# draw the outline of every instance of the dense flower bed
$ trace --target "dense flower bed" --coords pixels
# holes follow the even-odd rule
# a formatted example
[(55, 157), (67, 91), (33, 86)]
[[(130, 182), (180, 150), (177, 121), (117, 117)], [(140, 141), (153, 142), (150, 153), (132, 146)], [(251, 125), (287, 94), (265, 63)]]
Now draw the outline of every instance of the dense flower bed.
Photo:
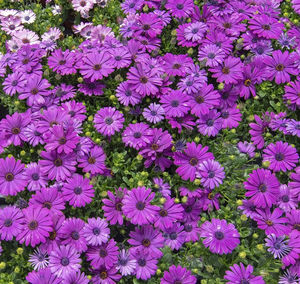
[(0, 214), (0, 283), (65, 284), (112, 283), (212, 284), (219, 283), (248, 284), (299, 283), (300, 273), (300, 169), (299, 164), (300, 110), (300, 0), (195, 1), (191, 0), (94, 0), (16, 1), (0, 0), (0, 91), (1, 107), (0, 130), (0, 194), (3, 198)]

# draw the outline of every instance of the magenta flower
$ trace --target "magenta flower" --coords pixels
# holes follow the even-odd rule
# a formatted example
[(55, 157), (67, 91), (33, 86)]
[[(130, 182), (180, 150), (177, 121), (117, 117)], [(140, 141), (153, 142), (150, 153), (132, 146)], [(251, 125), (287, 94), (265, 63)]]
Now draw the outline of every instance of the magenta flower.
[(124, 249), (122, 249), (118, 257), (118, 262), (116, 268), (121, 272), (122, 276), (125, 276), (133, 274), (136, 268), (136, 261), (129, 252)]
[(86, 240), (88, 245), (97, 246), (107, 242), (109, 238), (110, 233), (110, 229), (108, 227), (106, 220), (102, 219), (98, 217), (99, 218), (89, 218), (88, 221), (83, 230), (83, 236), (84, 236)]
[(172, 265), (172, 266), (169, 267), (169, 271), (165, 271), (162, 279), (161, 280), (160, 284), (173, 284), (177, 283), (186, 284), (196, 284), (197, 282), (197, 278), (191, 274), (191, 272), (184, 267)]
[(24, 171), (24, 179), (28, 181), (27, 189), (31, 191), (35, 191), (39, 190), (43, 187), (47, 187), (46, 186), (48, 183), (48, 181), (45, 175), (42, 174), (40, 166), (36, 163), (30, 163), (29, 165), (28, 163)]
[(288, 143), (280, 141), (278, 141), (274, 144), (272, 143), (268, 145), (264, 151), (263, 157), (263, 161), (268, 161), (270, 162), (269, 169), (273, 170), (274, 172), (283, 171), (285, 172), (294, 168), (298, 162), (299, 160), (299, 156), (295, 148), (289, 145)]
[(192, 0), (168, 0), (166, 6), (165, 4), (166, 9), (168, 9), (173, 17), (181, 18), (185, 18), (189, 17), (192, 13), (194, 9), (194, 4)]
[(64, 280), (65, 282), (65, 284), (88, 284), (89, 282), (89, 280), (85, 274), (80, 272), (81, 271), (76, 271), (76, 273), (75, 270), (68, 274)]
[(93, 270), (93, 273), (94, 275), (92, 279), (93, 283), (99, 283), (103, 284), (106, 283), (110, 284), (114, 284), (118, 283), (121, 278), (122, 278), (120, 274), (117, 274), (118, 271), (113, 267), (109, 269), (108, 270), (105, 266), (101, 266), (101, 267), (95, 270)]
[(115, 134), (115, 132), (118, 132), (123, 128), (124, 118), (123, 114), (117, 110), (113, 107), (104, 107), (99, 110), (95, 115), (94, 120), (94, 126), (97, 130), (97, 131), (103, 135), (107, 136), (111, 136)]
[(48, 64), (51, 69), (61, 75), (66, 75), (74, 73), (76, 73), (76, 69), (74, 66), (76, 58), (74, 55), (74, 53), (67, 49), (68, 50), (63, 51), (60, 49), (56, 49), (48, 58)]
[(286, 100), (290, 100), (291, 104), (296, 104), (298, 108), (299, 106), (300, 108), (300, 95), (299, 97), (300, 91), (300, 78), (299, 78), (295, 80), (297, 81), (292, 82), (288, 85), (285, 85), (285, 93), (283, 96)]
[(74, 174), (71, 178), (68, 178), (62, 190), (62, 194), (64, 199), (69, 202), (70, 205), (76, 207), (83, 207), (87, 204), (91, 203), (94, 196), (94, 191), (93, 187), (90, 183), (90, 180), (78, 174)]
[(251, 123), (249, 124), (250, 128), (251, 128), (249, 132), (251, 136), (251, 141), (253, 141), (253, 144), (257, 146), (258, 149), (262, 149), (264, 146), (264, 139), (263, 135), (267, 129), (268, 125), (269, 127), (269, 122), (262, 119), (259, 116), (255, 115), (254, 116), (256, 123)]
[(217, 66), (222, 63), (225, 57), (225, 54), (223, 50), (219, 47), (214, 44), (207, 44), (209, 45), (204, 45), (200, 50), (199, 48), (198, 56), (198, 60), (200, 61), (204, 61), (206, 66), (210, 67), (214, 67)]
[(206, 135), (210, 137), (211, 136), (215, 137), (219, 132), (222, 128), (223, 122), (222, 118), (220, 117), (220, 113), (218, 112), (214, 109), (210, 110), (209, 111), (209, 112), (205, 114), (201, 114), (199, 119), (196, 121), (198, 130), (201, 134)]
[(0, 193), (5, 196), (14, 195), (12, 196), (17, 195), (17, 193), (24, 190), (27, 185), (28, 181), (25, 179), (24, 172), (24, 164), (22, 164), (20, 160), (15, 160), (15, 158), (13, 157), (8, 157), (4, 159), (0, 158)]
[(291, 211), (292, 209), (296, 209), (298, 204), (297, 197), (290, 187), (284, 184), (282, 184), (279, 189), (280, 191), (280, 196), (278, 196), (277, 203), (278, 207), (287, 213)]
[(121, 104), (125, 105), (126, 106), (131, 105), (135, 105), (139, 103), (141, 99), (141, 95), (135, 91), (131, 84), (130, 84), (126, 81), (125, 81), (121, 83), (120, 84), (116, 90), (116, 96)]
[(226, 220), (221, 220), (213, 218), (211, 222), (207, 221), (203, 224), (202, 224), (201, 228), (202, 232), (201, 231), (200, 237), (206, 238), (203, 241), (204, 246), (209, 248), (212, 253), (223, 254), (227, 254), (232, 252), (240, 242), (239, 238), (240, 236), (238, 232), (233, 224), (228, 224)]
[(164, 119), (165, 110), (164, 109), (160, 104), (152, 103), (151, 103), (148, 108), (145, 108), (143, 112), (143, 115), (146, 120), (151, 123), (157, 123)]
[(163, 56), (165, 72), (169, 75), (176, 76), (185, 76), (188, 67), (193, 64), (193, 62), (191, 58), (186, 55), (181, 55), (183, 54), (176, 55), (169, 53), (168, 53)]
[(155, 193), (150, 191), (152, 190), (144, 187), (138, 187), (131, 190), (127, 192), (123, 200), (123, 205), (122, 209), (125, 216), (130, 219), (131, 223), (137, 225), (141, 225), (150, 224), (154, 222), (156, 215), (160, 208), (149, 203), (155, 198)]
[(183, 152), (175, 152), (174, 155), (174, 164), (178, 166), (179, 166), (176, 171), (179, 174), (183, 180), (189, 180), (193, 181), (195, 178), (197, 167), (202, 161), (209, 159), (214, 159), (214, 157), (212, 153), (208, 152), (209, 147), (205, 146), (204, 148), (201, 144), (198, 145), (194, 143), (196, 142), (190, 142), (192, 143), (187, 143), (186, 148)]
[(1, 209), (0, 210), (0, 234), (1, 240), (11, 241), (12, 239), (20, 234), (23, 228), (22, 226), (23, 224), (23, 215), (22, 211), (14, 206), (8, 206)]
[(20, 72), (17, 71), (7, 76), (3, 83), (3, 89), (6, 94), (12, 96), (16, 94), (17, 93), (21, 93), (24, 89), (25, 85), (26, 87), (27, 80), (24, 74)]
[(145, 35), (145, 36), (150, 38), (154, 38), (161, 33), (163, 28), (163, 24), (160, 18), (155, 14), (151, 12), (149, 13), (143, 13), (139, 14), (138, 19), (137, 17), (136, 23), (133, 27), (133, 29), (135, 37), (139, 36), (140, 35)]
[(253, 284), (265, 284), (265, 282), (262, 277), (263, 276), (256, 276), (252, 274), (253, 272), (253, 266), (249, 265), (246, 268), (243, 263), (238, 264), (240, 265), (236, 264), (230, 267), (230, 270), (227, 270), (224, 279), (229, 280), (225, 283), (230, 284), (250, 283)]
[(264, 169), (258, 169), (253, 171), (249, 175), (249, 177), (245, 183), (244, 181), (244, 186), (247, 191), (245, 194), (246, 197), (251, 197), (250, 199), (257, 207), (262, 208), (270, 207), (276, 202), (279, 192), (279, 188), (280, 184), (277, 179), (275, 175), (271, 173), (271, 171)]
[(18, 234), (16, 238), (21, 244), (24, 243), (27, 247), (29, 244), (33, 247), (41, 243), (45, 243), (52, 229), (52, 222), (49, 210), (41, 207), (29, 206), (28, 208), (21, 210), (24, 215), (24, 222), (22, 227), (22, 231)]
[(38, 271), (33, 271), (29, 273), (26, 277), (26, 279), (29, 283), (34, 284), (41, 284), (45, 279), (49, 279), (47, 281), (52, 284), (61, 284), (61, 278), (59, 278), (51, 272), (50, 268), (47, 267)]
[(165, 245), (166, 245), (172, 249), (170, 250), (179, 250), (182, 246), (184, 244), (186, 235), (185, 234), (184, 230), (184, 226), (179, 223), (180, 222), (176, 222), (171, 224), (171, 226), (167, 228), (164, 228), (163, 233), (163, 235), (165, 239)]

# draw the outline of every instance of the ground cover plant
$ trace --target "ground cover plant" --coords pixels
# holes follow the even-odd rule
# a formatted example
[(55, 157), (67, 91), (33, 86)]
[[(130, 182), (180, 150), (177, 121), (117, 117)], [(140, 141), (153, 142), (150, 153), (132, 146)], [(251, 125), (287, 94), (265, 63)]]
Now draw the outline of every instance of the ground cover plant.
[(298, 284), (300, 276), (300, 211), (298, 207), (300, 195), (299, 139), (300, 135), (300, 0), (212, 0), (208, 1), (190, 0), (92, 0), (16, 1), (0, 0), (0, 193), (2, 200), (0, 211), (0, 283), (65, 284), (112, 283), (211, 284), (223, 283), (242, 284)]

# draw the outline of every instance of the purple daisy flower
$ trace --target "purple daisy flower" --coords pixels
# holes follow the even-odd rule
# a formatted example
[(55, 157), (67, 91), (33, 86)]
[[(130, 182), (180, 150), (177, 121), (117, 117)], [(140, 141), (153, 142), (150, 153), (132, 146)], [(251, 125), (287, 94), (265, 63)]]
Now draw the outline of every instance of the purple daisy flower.
[(256, 123), (250, 123), (249, 125), (251, 129), (249, 132), (251, 136), (251, 141), (253, 141), (253, 143), (258, 149), (262, 149), (264, 146), (264, 139), (263, 135), (267, 129), (269, 122), (268, 122), (256, 115), (254, 115), (254, 116)]
[(23, 223), (23, 216), (22, 211), (14, 206), (8, 206), (1, 209), (0, 210), (0, 232), (1, 240), (4, 240), (9, 241), (20, 234), (23, 229), (22, 227)]
[(131, 190), (127, 192), (123, 200), (123, 205), (122, 209), (125, 216), (130, 219), (131, 223), (137, 225), (143, 225), (153, 223), (156, 217), (157, 212), (159, 211), (159, 207), (149, 204), (155, 198), (155, 193), (150, 191), (152, 190), (144, 187), (138, 187)]
[(81, 102), (77, 102), (73, 100), (65, 102), (61, 105), (62, 109), (68, 113), (71, 117), (72, 118), (80, 121), (84, 121), (86, 118), (86, 114), (85, 116), (86, 111), (86, 107)]
[(100, 133), (105, 136), (111, 136), (115, 134), (115, 132), (119, 132), (123, 127), (123, 124), (125, 120), (123, 114), (113, 107), (104, 107), (99, 110), (95, 115), (94, 120), (94, 126), (97, 130)]
[(196, 175), (197, 177), (197, 173), (201, 179), (201, 182), (203, 186), (207, 188), (214, 189), (215, 187), (219, 187), (225, 177), (224, 169), (217, 161), (213, 160), (207, 160), (205, 161), (204, 161), (198, 166)]
[(239, 123), (242, 119), (242, 115), (239, 109), (238, 109), (235, 104), (233, 107), (229, 108), (224, 108), (220, 110), (220, 115), (222, 119), (222, 128), (227, 128), (231, 129), (232, 128), (236, 128), (239, 124)]
[(296, 136), (300, 138), (300, 121), (297, 121), (293, 119), (291, 119), (291, 120), (287, 122), (287, 124), (286, 128), (287, 132), (291, 135)]
[(254, 219), (258, 214), (256, 210), (257, 208), (254, 203), (253, 201), (248, 200), (244, 199), (246, 200), (243, 200), (243, 204), (237, 208), (243, 211), (243, 214), (252, 219)]
[(178, 89), (179, 90), (186, 94), (188, 94), (190, 95), (198, 92), (199, 90), (203, 85), (206, 81), (207, 80), (204, 80), (200, 77), (198, 77), (192, 74), (189, 74), (189, 75), (183, 78), (179, 81), (177, 85)]
[(201, 230), (198, 226), (198, 222), (196, 221), (192, 221), (194, 222), (188, 222), (184, 224), (185, 240), (185, 242), (195, 242), (199, 240), (199, 236), (201, 232)]
[(298, 230), (292, 230), (290, 234), (289, 233), (288, 245), (290, 248), (290, 249), (289, 253), (282, 258), (283, 266), (284, 267), (291, 265), (295, 265), (299, 258), (300, 248), (300, 235)]
[(178, 250), (181, 248), (185, 241), (185, 232), (183, 231), (184, 227), (185, 226), (180, 225), (180, 223), (176, 222), (171, 224), (173, 225), (172, 226), (164, 229), (163, 231), (163, 235), (165, 239), (165, 244), (173, 250)]
[(24, 89), (25, 85), (26, 87), (27, 80), (24, 74), (20, 72), (15, 72), (13, 73), (8, 75), (4, 81), (3, 84), (3, 91), (8, 95), (12, 96), (16, 94), (17, 93), (21, 93)]
[(209, 110), (209, 112), (205, 114), (201, 114), (199, 119), (196, 121), (198, 130), (201, 134), (206, 135), (210, 137), (211, 136), (215, 137), (219, 132), (222, 128), (222, 126), (223, 122), (221, 116), (220, 118), (220, 113), (213, 109), (214, 110)]
[(7, 196), (12, 195), (17, 195), (17, 193), (24, 190), (27, 185), (28, 181), (25, 179), (24, 172), (24, 164), (22, 164), (20, 160), (15, 160), (15, 158), (13, 157), (7, 157), (4, 159), (0, 159), (0, 191), (1, 195)]
[(185, 27), (184, 32), (184, 36), (186, 40), (193, 42), (201, 43), (201, 39), (202, 40), (207, 29), (207, 25), (203, 23), (198, 21), (196, 22), (191, 23)]
[(207, 44), (209, 45), (204, 45), (200, 50), (199, 48), (198, 56), (198, 60), (201, 61), (205, 61), (205, 65), (209, 67), (215, 67), (222, 63), (225, 58), (225, 54), (223, 50), (214, 44)]
[(80, 261), (81, 263), (80, 255), (72, 246), (66, 245), (67, 246), (61, 245), (56, 249), (51, 252), (49, 256), (49, 267), (52, 273), (58, 277), (63, 277), (63, 278), (67, 277), (70, 273), (75, 272), (79, 272), (81, 266)]
[(135, 105), (139, 103), (141, 99), (141, 95), (138, 94), (132, 86), (131, 84), (126, 81), (121, 83), (120, 84), (116, 90), (116, 96), (121, 104), (128, 106), (129, 104), (134, 106)]
[(225, 283), (230, 284), (235, 284), (239, 283), (244, 284), (248, 283), (259, 284), (265, 284), (265, 282), (262, 277), (263, 276), (256, 276), (252, 274), (253, 272), (253, 266), (249, 265), (246, 268), (243, 263), (238, 264), (240, 265), (236, 264), (230, 267), (230, 270), (227, 270), (224, 279), (229, 280)]
[(280, 189), (280, 194), (278, 198), (277, 203), (278, 207), (282, 209), (286, 213), (291, 211), (292, 209), (296, 209), (297, 207), (298, 201), (296, 196), (292, 190), (288, 186), (283, 184), (284, 185), (280, 185), (279, 191)]
[(253, 158), (255, 155), (255, 145), (254, 147), (252, 143), (249, 143), (246, 141), (242, 142), (239, 142), (237, 145), (238, 148), (241, 153), (249, 154), (247, 155), (251, 158)]
[(79, 218), (71, 217), (73, 218), (66, 219), (61, 229), (61, 244), (65, 245), (69, 245), (74, 248), (79, 252), (83, 252), (87, 250), (87, 247), (86, 240), (83, 235), (83, 229), (85, 225), (85, 222)]
[(165, 4), (166, 9), (168, 9), (173, 17), (181, 18), (185, 18), (189, 17), (192, 13), (194, 9), (194, 4), (192, 0), (168, 0), (166, 6)]
[(146, 120), (151, 123), (157, 123), (164, 119), (164, 115), (165, 113), (164, 109), (160, 104), (152, 103), (151, 103), (148, 108), (145, 108), (143, 112), (143, 115)]
[[(167, 117), (168, 121), (172, 128), (176, 128), (178, 129), (178, 133), (181, 133), (183, 129), (185, 129), (192, 130), (196, 124), (195, 125), (194, 118), (194, 117), (188, 114), (181, 117)], [(175, 146), (176, 148), (176, 145)]]
[(247, 191), (245, 194), (246, 197), (251, 197), (249, 201), (253, 201), (254, 205), (260, 208), (264, 208), (268, 207), (270, 208), (276, 201), (279, 194), (279, 188), (280, 184), (277, 179), (275, 175), (271, 173), (271, 171), (264, 169), (253, 170), (249, 175), (249, 177), (245, 183), (244, 181), (244, 186)]
[(27, 189), (31, 191), (37, 191), (44, 187), (48, 184), (48, 181), (41, 171), (40, 165), (39, 165), (36, 163), (29, 163), (28, 165), (27, 163), (23, 176), (24, 174), (24, 179), (28, 181)]
[(285, 93), (283, 96), (285, 99), (290, 101), (292, 105), (293, 104), (296, 104), (298, 108), (299, 106), (300, 108), (300, 95), (299, 97), (300, 89), (300, 78), (297, 79), (297, 80), (286, 85), (285, 86)]
[(169, 53), (168, 53), (163, 56), (165, 72), (169, 75), (174, 76), (180, 76), (182, 77), (186, 75), (187, 68), (191, 65), (193, 64), (193, 62), (191, 58), (186, 55), (176, 55)]
[(133, 247), (129, 248), (131, 253), (137, 250), (141, 250), (143, 249), (151, 254), (153, 257), (158, 258), (162, 257), (163, 253), (159, 250), (164, 246), (164, 239), (161, 234), (159, 230), (155, 229), (153, 229), (152, 225), (145, 225), (140, 228), (135, 228), (135, 231), (131, 231), (129, 234), (130, 238), (128, 241), (129, 244), (133, 246)]
[(60, 154), (55, 151), (48, 152), (42, 151), (39, 155), (44, 159), (39, 161), (40, 166), (41, 168), (41, 172), (47, 175), (50, 180), (64, 181), (74, 173), (76, 169), (75, 167), (76, 163), (76, 157), (74, 153), (67, 154), (63, 153)]
[(165, 181), (161, 178), (153, 178), (154, 188), (158, 190), (162, 195), (162, 196), (166, 198), (170, 196), (171, 194), (170, 188), (171, 188), (169, 184), (170, 183), (163, 182)]
[(298, 162), (299, 158), (299, 156), (295, 148), (289, 145), (288, 143), (280, 141), (278, 141), (274, 144), (272, 143), (268, 145), (264, 151), (263, 157), (263, 161), (268, 161), (270, 162), (269, 169), (273, 170), (275, 172), (281, 171), (285, 172), (294, 168)]
[(124, 249), (122, 249), (118, 257), (118, 260), (116, 268), (121, 272), (122, 276), (126, 276), (131, 275), (133, 274), (136, 268), (136, 259), (133, 258), (129, 252)]
[(108, 52), (91, 52), (83, 57), (82, 62), (80, 68), (80, 72), (83, 76), (85, 79), (89, 79), (92, 83), (93, 82), (107, 76), (114, 71), (113, 64), (111, 57)]
[(182, 117), (188, 112), (190, 108), (188, 104), (188, 100), (189, 100), (188, 96), (184, 94), (179, 90), (173, 90), (170, 94), (162, 96), (160, 100), (167, 116), (172, 117)]
[(138, 150), (144, 147), (149, 143), (150, 143), (152, 136), (152, 131), (147, 124), (143, 123), (136, 123), (134, 124), (129, 124), (127, 128), (123, 131), (122, 139), (126, 146), (129, 146)]
[(70, 205), (76, 207), (83, 207), (87, 204), (91, 203), (94, 196), (94, 191), (93, 187), (90, 183), (90, 180), (78, 174), (74, 174), (71, 178), (68, 178), (62, 190), (62, 194), (64, 199), (69, 202)]
[(121, 274), (117, 274), (117, 270), (113, 267), (109, 269), (108, 270), (105, 266), (101, 266), (101, 267), (97, 269), (92, 271), (92, 272), (94, 275), (92, 279), (92, 282), (96, 284), (98, 283), (103, 284), (113, 284), (118, 283), (121, 278)]
[(86, 95), (90, 96), (94, 95), (97, 96), (101, 96), (103, 93), (103, 88), (105, 88), (105, 86), (103, 83), (96, 81), (92, 82), (89, 80), (85, 80), (83, 84), (79, 84), (78, 87), (78, 91), (79, 91)]
[(239, 238), (240, 236), (238, 232), (233, 224), (228, 224), (226, 220), (223, 219), (221, 220), (213, 218), (211, 222), (207, 221), (202, 224), (201, 228), (202, 232), (201, 231), (200, 237), (206, 238), (203, 241), (204, 246), (209, 248), (212, 253), (223, 254), (227, 254), (232, 252), (237, 246), (240, 242)]
[(28, 260), (33, 267), (33, 269), (37, 271), (41, 269), (43, 269), (47, 267), (49, 263), (49, 259), (47, 254), (48, 253), (41, 250), (39, 249), (41, 248), (37, 248), (34, 252), (33, 254), (29, 254), (29, 258)]
[(64, 280), (65, 284), (88, 284), (89, 282), (89, 280), (84, 273), (79, 272), (81, 271), (75, 271), (75, 270), (67, 274)]
[(74, 55), (74, 53), (67, 49), (68, 50), (63, 51), (60, 49), (55, 49), (52, 53), (48, 58), (48, 64), (51, 69), (55, 72), (61, 75), (66, 75), (74, 73), (76, 73), (76, 68), (74, 67), (76, 58)]
[(89, 218), (88, 221), (83, 230), (83, 236), (84, 236), (86, 240), (88, 245), (97, 246), (107, 242), (109, 238), (110, 233), (110, 229), (108, 227), (106, 220), (102, 219), (98, 217), (99, 218)]
[(190, 197), (189, 197), (185, 203), (182, 203), (182, 205), (184, 209), (182, 221), (184, 222), (188, 222), (195, 221), (199, 219), (199, 216), (202, 211), (202, 205), (199, 199), (198, 198)]
[(50, 268), (46, 268), (42, 269), (37, 272), (38, 271), (33, 271), (29, 273), (26, 277), (26, 279), (29, 283), (34, 284), (39, 284), (43, 283), (47, 278), (47, 284), (62, 284), (62, 280), (63, 279), (59, 278), (51, 272)]
[(288, 227), (282, 224), (287, 223), (288, 219), (284, 217), (281, 217), (283, 213), (282, 209), (277, 208), (276, 207), (272, 213), (269, 208), (264, 209), (266, 210), (257, 209), (258, 214), (254, 219), (257, 223), (258, 228), (264, 230), (267, 235), (271, 234), (275, 234), (275, 236), (281, 236), (289, 233), (290, 231)]
[(62, 102), (74, 97), (76, 92), (75, 88), (71, 85), (67, 85), (63, 83), (62, 84), (58, 86), (53, 89), (53, 95)]
[(50, 231), (51, 233), (52, 227), (51, 229), (52, 222), (49, 210), (41, 207), (30, 206), (27, 208), (22, 210), (24, 217), (23, 221), (24, 221), (21, 232), (17, 236), (16, 238), (21, 244), (25, 242), (25, 245), (28, 246), (29, 244), (33, 247), (41, 243), (44, 243), (49, 236)]
[(186, 148), (183, 152), (175, 152), (174, 155), (174, 164), (178, 166), (179, 166), (176, 171), (181, 177), (184, 180), (188, 180), (194, 181), (197, 168), (198, 165), (203, 161), (209, 159), (214, 159), (214, 157), (212, 153), (208, 152), (208, 148), (207, 146), (203, 147), (200, 143), (198, 146), (195, 142), (190, 142), (192, 143), (187, 143)]
[(197, 278), (191, 274), (191, 272), (184, 267), (172, 265), (172, 266), (169, 267), (169, 271), (164, 271), (163, 279), (162, 277), (161, 280), (160, 284), (174, 284), (178, 283), (185, 284), (196, 284), (197, 282)]
[(109, 221), (111, 225), (115, 225), (117, 223), (121, 225), (123, 225), (123, 213), (122, 209), (123, 205), (123, 199), (126, 193), (127, 193), (127, 189), (125, 187), (124, 189), (120, 188), (116, 191), (116, 195), (109, 191), (107, 192), (109, 199), (103, 199), (104, 206), (102, 208), (104, 212), (104, 216), (106, 217), (107, 221)]
[(278, 237), (274, 234), (269, 234), (265, 240), (265, 246), (268, 247), (268, 252), (269, 252), (273, 255), (275, 259), (278, 258), (280, 259), (289, 253), (290, 249), (287, 243), (289, 241), (285, 240), (285, 236), (278, 236)]
[(118, 247), (116, 246), (116, 242), (112, 239), (105, 243), (104, 245), (104, 243), (99, 246), (91, 247), (89, 248), (86, 254), (88, 262), (89, 261), (91, 261), (91, 265), (96, 268), (100, 268), (103, 264), (107, 269), (114, 267), (117, 262), (118, 258)]
[(139, 279), (145, 280), (149, 279), (156, 273), (157, 267), (157, 259), (153, 257), (150, 253), (143, 250), (137, 250), (131, 254), (136, 261), (136, 271), (135, 269), (136, 278)]

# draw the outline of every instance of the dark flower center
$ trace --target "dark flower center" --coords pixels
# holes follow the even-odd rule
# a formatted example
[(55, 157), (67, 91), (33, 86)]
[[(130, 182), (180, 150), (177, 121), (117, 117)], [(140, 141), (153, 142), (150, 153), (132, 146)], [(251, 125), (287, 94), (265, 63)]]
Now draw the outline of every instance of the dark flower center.
[(12, 223), (12, 219), (6, 219), (4, 222), (4, 226), (6, 227), (10, 227), (11, 226), (13, 222)]
[(264, 193), (265, 191), (266, 193), (267, 188), (268, 187), (264, 184), (262, 184), (259, 186), (259, 190)]
[(264, 24), (266, 25), (262, 25), (262, 28), (265, 30), (270, 30), (270, 25)]
[(8, 172), (5, 176), (6, 181), (10, 181), (9, 182), (13, 180), (14, 180), (14, 174), (9, 172), (9, 174)]
[(221, 117), (224, 119), (227, 119), (229, 116), (229, 112), (227, 111), (225, 111), (221, 113)]
[(240, 283), (243, 284), (249, 284), (249, 281), (245, 279), (242, 279)]
[(178, 107), (179, 105), (179, 101), (175, 100), (171, 101), (171, 106), (174, 107)]
[(126, 96), (129, 97), (132, 95), (132, 94), (131, 90), (126, 90), (125, 93)]
[(267, 220), (266, 223), (268, 226), (272, 226), (273, 224), (274, 223), (270, 220)]
[(22, 60), (23, 65), (24, 64), (28, 64), (29, 63), (29, 59), (27, 58), (26, 58)]
[(143, 26), (144, 31), (145, 30), (149, 30), (150, 29), (150, 25), (146, 24), (144, 25)]
[(149, 113), (153, 116), (156, 116), (157, 114), (157, 112), (156, 111), (152, 111)]
[(75, 116), (75, 112), (74, 111), (70, 111), (68, 114), (70, 114), (71, 117), (74, 117)]
[(192, 208), (193, 209), (191, 205), (187, 205), (189, 206), (185, 207), (185, 212), (188, 213), (192, 212)]
[(96, 163), (96, 159), (93, 157), (89, 157), (88, 159), (88, 163), (91, 164), (95, 164)]
[(210, 127), (214, 125), (214, 120), (212, 119), (208, 119), (206, 123), (208, 127), (209, 125)]
[(53, 127), (54, 125), (58, 125), (58, 122), (56, 121), (51, 121), (49, 124), (50, 127)]
[(95, 64), (93, 68), (95, 71), (99, 71), (101, 69), (101, 65), (99, 64)]
[(199, 30), (198, 28), (195, 28), (191, 30), (192, 34), (196, 34)]
[(215, 172), (213, 171), (209, 171), (208, 174), (209, 179), (210, 178), (214, 178), (215, 176)]
[(161, 217), (165, 217), (169, 214), (168, 213), (165, 209), (161, 209), (159, 212), (159, 214)]
[(299, 231), (300, 231), (300, 224), (295, 224), (293, 227), (293, 229), (295, 229)]
[(176, 232), (172, 232), (169, 236), (170, 239), (172, 240), (176, 240), (177, 238), (177, 233)]
[(224, 22), (223, 27), (226, 29), (231, 28), (232, 24), (231, 26), (231, 23), (227, 23), (229, 22), (225, 23)]
[(202, 104), (204, 102), (204, 98), (202, 96), (199, 96), (195, 97), (195, 101), (199, 104)]
[(118, 61), (119, 61), (123, 58), (122, 57), (118, 55), (119, 56), (115, 56), (115, 60)]
[(186, 224), (184, 227), (185, 231), (187, 232), (191, 232), (193, 230), (193, 226), (190, 224)]
[(11, 24), (10, 26), (9, 24), (9, 29), (12, 30), (16, 29), (15, 28), (15, 25)]
[(158, 150), (159, 146), (158, 145), (154, 143), (154, 144), (151, 145), (151, 149), (155, 151)]
[(58, 142), (59, 142), (60, 146), (61, 145), (65, 144), (67, 140), (66, 139), (65, 137), (61, 137)]
[(106, 119), (105, 117), (105, 122), (107, 125), (111, 125), (113, 123), (113, 119), (111, 117), (107, 117)]
[(106, 271), (102, 271), (100, 274), (100, 278), (102, 279), (106, 279), (108, 276), (107, 272)]
[(109, 254), (107, 253), (106, 249), (100, 249), (99, 253), (100, 257), (104, 258), (105, 257)]
[(94, 235), (97, 235), (97, 237), (100, 233), (100, 229), (96, 227), (94, 229), (93, 227), (93, 231), (92, 229)]
[(189, 80), (189, 81), (186, 82), (187, 87), (188, 86), (192, 86), (193, 84), (193, 82)]
[(13, 80), (11, 84), (13, 86), (17, 86), (18, 82), (17, 80)]
[(33, 173), (32, 176), (31, 176), (34, 181), (40, 180), (39, 179), (39, 174), (37, 173)]
[(64, 266), (70, 265), (69, 264), (69, 259), (67, 257), (63, 257), (61, 260), (61, 265)]
[(74, 192), (76, 195), (80, 195), (82, 192), (82, 188), (79, 186), (74, 188)]
[(178, 69), (182, 66), (178, 63), (175, 63), (173, 66), (173, 69)]
[(77, 231), (73, 231), (71, 234), (72, 239), (74, 240), (78, 240), (80, 237), (79, 233)]
[(140, 201), (136, 203), (136, 208), (139, 210), (143, 210), (145, 207), (145, 203)]
[(135, 3), (133, 2), (129, 4), (129, 8), (134, 8), (135, 7)]
[(176, 5), (177, 9), (182, 10), (184, 6), (183, 4), (178, 4)]
[(123, 203), (119, 202), (115, 204), (115, 209), (118, 211), (122, 211), (122, 204)]
[(284, 155), (282, 153), (279, 153), (275, 154), (275, 158), (277, 161), (281, 161), (284, 160)]
[(50, 233), (49, 238), (51, 240), (55, 240), (57, 234), (55, 230), (54, 231)]
[(198, 164), (198, 159), (194, 157), (190, 159), (189, 162), (190, 165), (195, 166)]
[(210, 53), (206, 56), (210, 59), (214, 59), (216, 55), (214, 53)]
[(140, 82), (144, 84), (146, 84), (148, 82), (148, 78), (144, 76), (140, 78)]
[(20, 128), (16, 127), (12, 128), (12, 133), (16, 135), (20, 133), (21, 132)]
[(251, 85), (251, 80), (250, 79), (246, 79), (244, 82), (244, 84), (247, 88), (248, 87)]
[(35, 230), (38, 226), (38, 222), (34, 220), (32, 221), (28, 224), (28, 228), (31, 230)]
[(118, 264), (122, 266), (124, 266), (128, 263), (128, 259), (124, 258), (120, 259), (119, 258)]
[(276, 66), (276, 70), (279, 71), (283, 71), (284, 69), (284, 65), (283, 64), (279, 64)]
[(86, 5), (86, 1), (81, 1), (80, 4), (81, 7), (85, 7)]
[(133, 135), (133, 137), (137, 139), (141, 137), (143, 135), (139, 132), (135, 132)]
[(58, 158), (54, 160), (54, 165), (57, 167), (62, 166), (63, 163), (61, 159), (59, 158)]
[(178, 280), (177, 280), (173, 283), (176, 284), (182, 284), (182, 281)]
[(280, 242), (276, 242), (274, 245), (275, 250), (276, 249), (280, 249), (281, 247), (281, 243)]
[(31, 91), (32, 94), (35, 95), (40, 91), (36, 88), (33, 88)]
[(216, 239), (218, 240), (222, 240), (224, 237), (224, 233), (220, 231), (216, 231), (215, 234), (214, 233)]
[(51, 202), (45, 202), (43, 203), (43, 207), (44, 207), (50, 210), (52, 206)]
[(141, 258), (141, 259), (138, 260), (138, 262), (139, 266), (144, 267), (146, 264), (146, 260)]
[(151, 243), (149, 239), (144, 239), (142, 242), (143, 246), (148, 247), (152, 244)]
[(228, 67), (223, 67), (222, 69), (222, 73), (225, 74), (229, 74), (230, 71)]
[(212, 192), (208, 194), (207, 198), (210, 200), (212, 200), (214, 198), (214, 194)]
[(27, 15), (24, 19), (27, 21), (29, 21), (30, 17), (28, 16)]
[(61, 60), (57, 63), (59, 63), (59, 65), (63, 65), (66, 64), (66, 60)]

